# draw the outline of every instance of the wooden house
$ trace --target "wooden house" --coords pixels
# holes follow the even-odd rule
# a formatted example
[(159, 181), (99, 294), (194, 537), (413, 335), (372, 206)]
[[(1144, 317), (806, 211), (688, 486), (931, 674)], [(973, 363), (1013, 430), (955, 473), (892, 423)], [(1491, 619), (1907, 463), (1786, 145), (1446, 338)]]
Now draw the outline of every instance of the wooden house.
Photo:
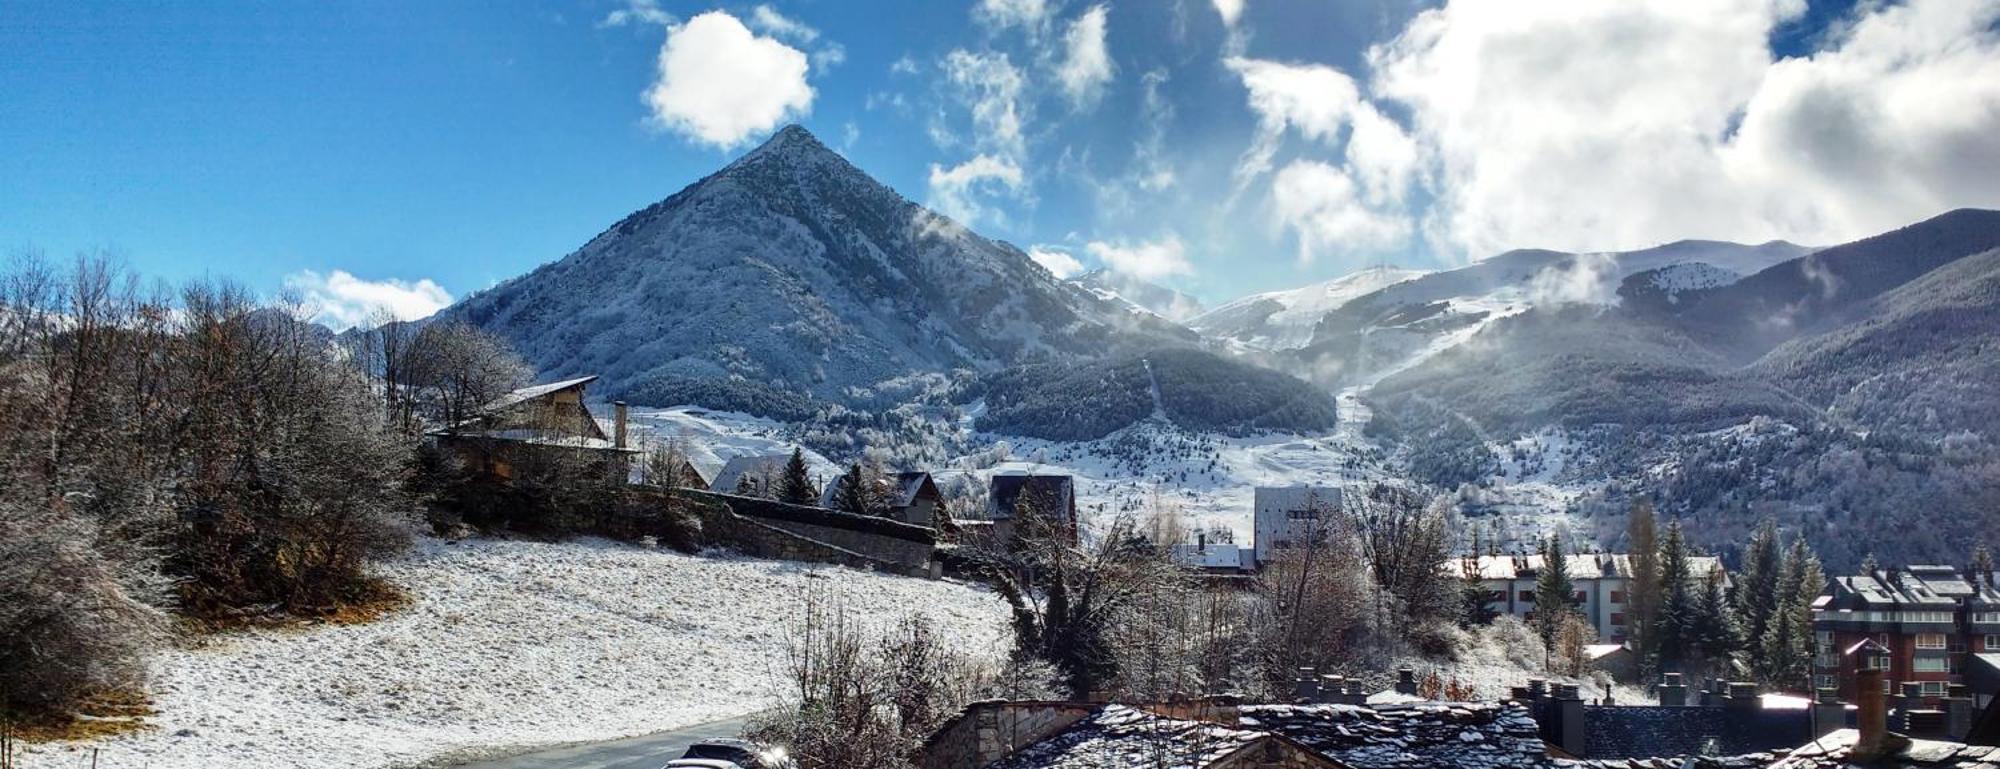
[[(941, 493), (929, 472), (914, 471), (897, 473), (880, 479), (886, 488), (877, 490), (876, 498), (887, 500), (887, 508), (876, 512), (884, 517), (906, 523), (935, 528), (936, 516), (942, 500)], [(849, 478), (844, 474), (835, 477), (826, 484), (821, 496), (820, 507), (837, 510), (841, 496)]]

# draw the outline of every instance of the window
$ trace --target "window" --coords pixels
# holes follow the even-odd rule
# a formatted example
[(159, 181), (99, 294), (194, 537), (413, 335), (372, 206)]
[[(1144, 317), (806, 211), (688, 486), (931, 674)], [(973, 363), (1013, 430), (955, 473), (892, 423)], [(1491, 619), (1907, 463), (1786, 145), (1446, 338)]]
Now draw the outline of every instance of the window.
[(1952, 623), (1952, 613), (1948, 611), (1941, 612), (1937, 611), (1908, 611), (1901, 612), (1900, 621), (1907, 623)]
[(1971, 617), (1971, 621), (1977, 623), (1983, 623), (2000, 624), (2000, 612), (1974, 612)]
[(1617, 626), (1622, 626), (1626, 624), (1626, 617), (1625, 613), (1615, 612), (1611, 614), (1610, 621), (1611, 624)]
[(1521, 590), (1518, 595), (1518, 599), (1523, 602), (1531, 603), (1535, 601), (1535, 593), (1531, 590)]
[(1886, 671), (1890, 671), (1892, 661), (1890, 656), (1886, 655), (1873, 655), (1871, 659), (1871, 666), (1875, 669)]
[(1625, 592), (1617, 590), (1611, 590), (1609, 596), (1609, 601), (1612, 603), (1625, 603)]
[(1574, 602), (1581, 603), (1586, 600), (1586, 593), (1578, 590), (1574, 595)]
[(1837, 682), (1835, 676), (1822, 674), (1814, 676), (1815, 686), (1816, 689), (1832, 689), (1837, 688)]
[(1494, 603), (1501, 602), (1506, 600), (1506, 595), (1505, 591), (1488, 591), (1486, 599), (1488, 603)]
[(1287, 518), (1291, 520), (1316, 520), (1319, 516), (1319, 511), (1315, 508), (1298, 508), (1286, 511)]
[(1946, 682), (1936, 681), (1927, 681), (1922, 683), (1922, 687), (1921, 692), (1923, 696), (1930, 697), (1939, 697), (1944, 696), (1947, 692), (1947, 686)]
[(2000, 634), (1986, 634), (1983, 640), (1983, 650), (1991, 652), (1996, 651), (2000, 651)]
[(1946, 649), (1946, 635), (1935, 633), (1922, 633), (1915, 636), (1915, 647), (1919, 649)]
[(1882, 691), (1886, 694), (1890, 694), (1894, 692), (1895, 688), (1895, 682), (1886, 678), (1882, 679)]
[(1923, 673), (1942, 673), (1948, 671), (1947, 659), (1932, 657), (1918, 657), (1913, 660), (1912, 672)]
[(1824, 648), (1831, 646), (1833, 643), (1833, 634), (1829, 631), (1819, 631), (1815, 633), (1816, 641), (1819, 647)]

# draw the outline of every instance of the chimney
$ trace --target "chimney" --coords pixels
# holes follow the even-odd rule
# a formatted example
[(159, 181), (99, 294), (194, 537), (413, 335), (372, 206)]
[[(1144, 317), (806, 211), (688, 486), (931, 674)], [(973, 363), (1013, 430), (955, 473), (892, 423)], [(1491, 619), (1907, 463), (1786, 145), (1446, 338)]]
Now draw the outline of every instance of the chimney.
[(1963, 740), (1971, 730), (1973, 712), (1972, 701), (1968, 695), (1968, 690), (1966, 684), (1950, 684), (1943, 705), (1946, 715), (1946, 735), (1953, 740)]
[(1365, 690), (1363, 681), (1358, 678), (1347, 681), (1347, 695), (1344, 699), (1345, 704), (1356, 705), (1367, 705), (1368, 694)]
[(1686, 705), (1687, 689), (1682, 680), (1682, 674), (1677, 672), (1665, 673), (1665, 678), (1659, 689), (1659, 705), (1666, 707), (1682, 707)]
[(1907, 721), (1908, 714), (1922, 705), (1921, 684), (1917, 682), (1902, 682), (1896, 688), (1895, 694), (1890, 697), (1890, 728), (1907, 733), (1909, 727)]
[(1418, 685), (1412, 668), (1404, 667), (1398, 669), (1398, 678), (1393, 689), (1400, 694), (1414, 696), (1418, 691)]
[(1584, 757), (1586, 752), (1586, 739), (1588, 731), (1585, 721), (1585, 704), (1579, 693), (1579, 686), (1572, 684), (1557, 684), (1554, 693), (1554, 707), (1557, 720), (1558, 742), (1564, 751), (1575, 756)]
[(618, 448), (627, 448), (627, 434), (628, 404), (622, 400), (613, 402), (614, 412), (614, 445)]
[(1295, 679), (1294, 700), (1301, 703), (1314, 703), (1319, 701), (1320, 687), (1320, 680), (1317, 676), (1314, 667), (1303, 667), (1298, 669), (1298, 674)]
[(1856, 761), (1869, 761), (1887, 754), (1889, 745), (1885, 696), (1883, 689), (1883, 671), (1872, 666), (1872, 661), (1856, 671), (1855, 682), (1857, 689), (1857, 726), (1859, 733), (1857, 741), (1850, 749), (1849, 758)]
[(1320, 676), (1319, 691), (1315, 702), (1327, 704), (1343, 704), (1346, 700), (1346, 680), (1343, 676), (1335, 674), (1324, 674)]
[(1528, 691), (1530, 699), (1538, 701), (1544, 699), (1548, 691), (1546, 679), (1541, 678), (1530, 678), (1528, 682)]
[(1727, 686), (1727, 696), (1723, 704), (1725, 708), (1736, 710), (1754, 710), (1761, 708), (1761, 700), (1758, 695), (1756, 683), (1750, 682), (1730, 682)]
[(1817, 696), (1811, 711), (1813, 723), (1813, 734), (1816, 739), (1846, 727), (1846, 714), (1845, 705), (1838, 698), (1838, 690), (1833, 688), (1822, 688), (1817, 690)]

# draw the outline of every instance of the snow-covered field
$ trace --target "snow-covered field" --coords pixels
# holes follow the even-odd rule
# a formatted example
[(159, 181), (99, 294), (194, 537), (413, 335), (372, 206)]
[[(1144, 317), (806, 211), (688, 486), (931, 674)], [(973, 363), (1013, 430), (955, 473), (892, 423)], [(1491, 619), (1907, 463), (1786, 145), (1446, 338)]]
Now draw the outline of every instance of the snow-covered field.
[(818, 591), (867, 621), (892, 622), (915, 610), (928, 614), (960, 647), (981, 654), (1004, 654), (1007, 616), (1002, 602), (988, 590), (957, 583), (886, 576), (837, 567), (721, 556), (697, 556), (594, 540), (560, 544), (486, 540), (426, 541), (382, 573), (412, 593), (414, 605), (372, 624), (234, 633), (158, 656), (153, 687), (158, 714), (148, 730), (89, 743), (40, 745), (25, 755), (24, 769), (86, 766), (93, 746), (102, 769), (245, 767), (352, 769), (412, 765), (447, 754), (617, 738), (749, 713), (771, 704), (789, 625), (807, 591)]

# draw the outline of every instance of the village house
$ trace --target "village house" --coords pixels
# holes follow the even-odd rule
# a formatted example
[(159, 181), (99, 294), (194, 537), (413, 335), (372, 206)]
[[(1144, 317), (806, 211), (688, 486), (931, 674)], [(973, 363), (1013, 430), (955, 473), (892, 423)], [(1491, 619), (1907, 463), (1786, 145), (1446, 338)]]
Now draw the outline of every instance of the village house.
[[(875, 499), (886, 500), (887, 506), (875, 513), (901, 522), (934, 528), (942, 496), (930, 473), (918, 471), (896, 473), (879, 479), (884, 487), (876, 490)], [(820, 507), (839, 510), (839, 501), (850, 477), (844, 474), (835, 477), (825, 485), (820, 498)]]
[[(1572, 597), (1573, 605), (1593, 626), (1601, 640), (1612, 643), (1624, 643), (1629, 631), (1627, 612), (1630, 586), (1631, 558), (1628, 554), (1594, 553), (1577, 553), (1567, 556), (1567, 571), (1576, 592)], [(1497, 614), (1514, 616), (1526, 621), (1533, 619), (1536, 603), (1536, 586), (1544, 561), (1540, 554), (1466, 556), (1457, 560), (1458, 575), (1468, 570), (1476, 574), (1487, 593), (1486, 609)], [(1699, 583), (1720, 566), (1720, 560), (1709, 555), (1689, 558), (1690, 576)]]
[(1018, 528), (1021, 516), (1028, 513), (1051, 517), (1055, 528), (1072, 541), (1076, 538), (1077, 514), (1074, 478), (1068, 475), (1005, 473), (993, 475), (989, 481), (988, 512), (992, 539), (1003, 544), (1012, 540)]
[(538, 462), (567, 461), (578, 458), (604, 464), (606, 472), (620, 478), (628, 476), (634, 456), (642, 452), (628, 446), (626, 405), (622, 401), (613, 403), (614, 415), (610, 432), (593, 416), (586, 402), (586, 387), (599, 377), (589, 376), (519, 388), (480, 407), (475, 415), (461, 423), (428, 433), (438, 446), (453, 453), (469, 470), (499, 479), (513, 479), (520, 467)]
[(1217, 577), (1242, 576), (1254, 573), (1256, 569), (1254, 549), (1235, 545), (1233, 531), (1227, 527), (1220, 526), (1191, 533), (1193, 541), (1173, 545), (1169, 551), (1170, 558), (1179, 565)]
[(708, 489), (717, 493), (751, 496), (769, 496), (775, 493), (777, 483), (789, 458), (788, 454), (736, 456), (728, 460), (709, 482)]
[[(1995, 588), (1995, 573), (1981, 574), (1944, 565), (1880, 568), (1868, 573), (1833, 578), (1826, 593), (1814, 605), (1815, 656), (1814, 687), (1835, 690), (1844, 698), (1855, 697), (1855, 661), (1840, 652), (1868, 640), (1884, 650), (1875, 661), (1882, 669), (1884, 690), (1897, 694), (1905, 684), (1915, 684), (1917, 693), (1929, 700), (1947, 696), (1955, 685), (1966, 685), (1969, 666), (1987, 656), (1986, 664), (2000, 664), (2000, 591)], [(1988, 699), (1994, 692), (1981, 692)]]
[(1270, 561), (1276, 552), (1308, 545), (1316, 537), (1324, 536), (1333, 520), (1343, 509), (1343, 490), (1337, 487), (1303, 485), (1284, 487), (1256, 487), (1253, 499), (1253, 533), (1254, 561), (1259, 568)]

